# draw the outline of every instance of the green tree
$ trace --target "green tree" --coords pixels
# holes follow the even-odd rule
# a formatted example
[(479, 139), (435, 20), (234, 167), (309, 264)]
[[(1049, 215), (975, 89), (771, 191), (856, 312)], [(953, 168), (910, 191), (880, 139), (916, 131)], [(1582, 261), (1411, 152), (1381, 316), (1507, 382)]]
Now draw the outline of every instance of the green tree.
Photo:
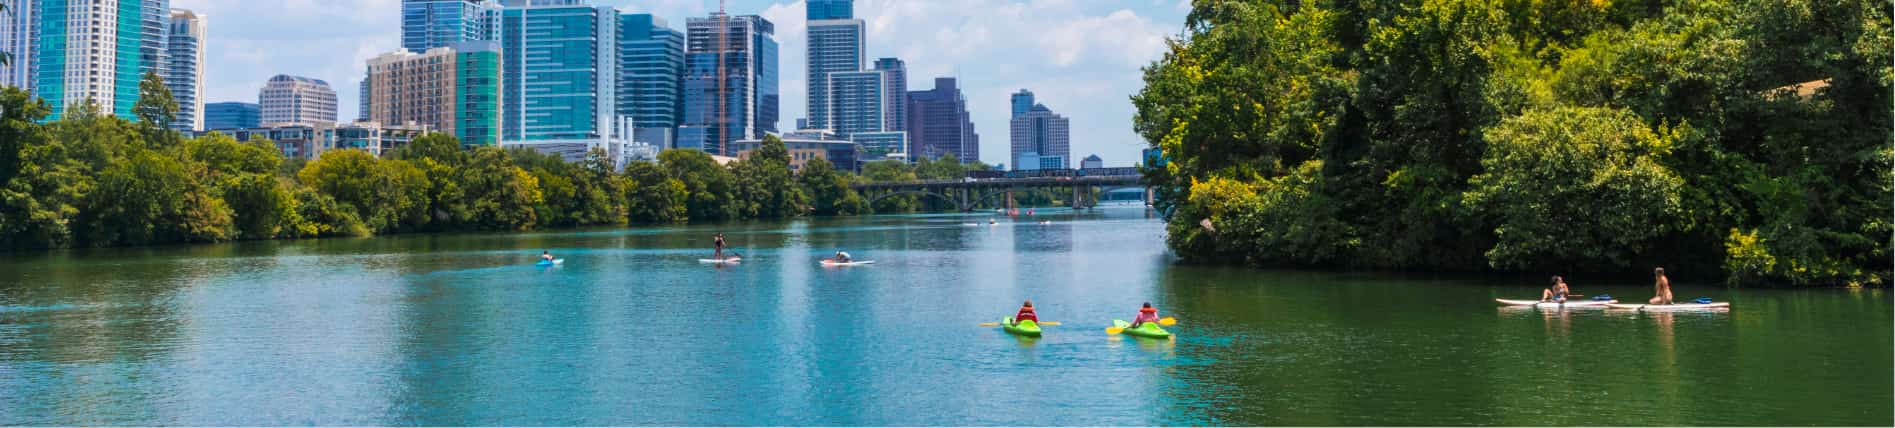
[(466, 196), (470, 224), (479, 229), (494, 230), (528, 230), (539, 224), (537, 206), (545, 202), (537, 177), (513, 164), (504, 150), (491, 147), (479, 147), (472, 151), (462, 184)]
[(425, 225), (428, 204), (425, 200), (429, 186), (426, 173), (409, 163), (398, 160), (381, 161), (365, 151), (348, 149), (326, 151), (297, 174), (301, 182), (331, 197), (358, 215), (372, 232), (393, 232)]
[[(918, 179), (913, 166), (899, 160), (885, 160), (866, 163), (863, 167), (862, 178), (869, 182), (883, 183), (892, 182), (912, 182)], [(920, 203), (916, 195), (898, 195), (881, 198), (872, 204), (873, 211), (877, 213), (907, 213), (914, 212), (920, 209)]]
[(628, 183), (625, 187), (629, 222), (641, 224), (659, 224), (682, 223), (688, 220), (687, 200), (688, 192), (683, 182), (670, 177), (657, 164), (648, 162), (633, 162), (625, 167), (624, 176)]
[(738, 214), (733, 189), (735, 180), (730, 171), (717, 163), (707, 154), (699, 151), (682, 149), (672, 149), (659, 153), (659, 165), (668, 175), (684, 184), (687, 194), (686, 204), (688, 216), (691, 220), (720, 221), (736, 219)]
[(133, 112), (139, 120), (140, 130), (144, 133), (146, 142), (154, 147), (170, 147), (176, 145), (180, 137), (170, 128), (176, 120), (176, 114), (180, 108), (163, 79), (154, 72), (147, 72), (140, 81), (138, 99), (133, 108)]
[(737, 181), (735, 195), (746, 215), (759, 218), (778, 219), (800, 215), (808, 202), (802, 188), (796, 185), (796, 180), (790, 169), (790, 157), (784, 144), (777, 136), (769, 135), (764, 138), (760, 148), (731, 168)]
[(813, 213), (817, 215), (853, 215), (868, 213), (868, 204), (858, 193), (848, 187), (849, 179), (836, 171), (833, 165), (825, 159), (819, 158), (807, 161), (797, 177), (803, 191), (809, 195)]

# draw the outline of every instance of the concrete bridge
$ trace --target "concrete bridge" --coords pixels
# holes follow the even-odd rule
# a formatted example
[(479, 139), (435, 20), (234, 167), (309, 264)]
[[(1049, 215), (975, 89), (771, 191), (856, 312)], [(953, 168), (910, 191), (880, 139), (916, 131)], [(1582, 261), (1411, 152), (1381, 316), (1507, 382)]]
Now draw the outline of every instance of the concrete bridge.
[(885, 198), (902, 195), (917, 195), (939, 199), (954, 204), (960, 211), (971, 211), (983, 204), (991, 202), (1004, 206), (1014, 191), (1043, 189), (1070, 192), (1069, 206), (1078, 209), (1093, 207), (1097, 202), (1089, 190), (1098, 189), (1103, 193), (1131, 189), (1141, 189), (1148, 204), (1151, 200), (1152, 192), (1139, 175), (1104, 175), (1013, 178), (968, 178), (960, 180), (941, 180), (887, 183), (851, 184), (870, 204)]

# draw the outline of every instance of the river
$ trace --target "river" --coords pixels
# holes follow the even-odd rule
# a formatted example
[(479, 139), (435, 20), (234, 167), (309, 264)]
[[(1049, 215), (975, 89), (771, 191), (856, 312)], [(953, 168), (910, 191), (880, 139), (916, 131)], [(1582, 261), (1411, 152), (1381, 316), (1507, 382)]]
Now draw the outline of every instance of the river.
[[(0, 254), (0, 425), (1387, 425), (1895, 425), (1891, 295), (1883, 290), (1753, 290), (1694, 283), (1689, 272), (1672, 272), (1680, 300), (1704, 295), (1735, 303), (1730, 311), (1668, 314), (1613, 310), (1521, 310), (1495, 307), (1493, 297), (1538, 297), (1538, 282), (1364, 273), (1320, 273), (1178, 266), (1165, 251), (1163, 224), (1141, 208), (1109, 207), (1083, 213), (1054, 209), (988, 226), (989, 215), (911, 215), (726, 225), (494, 234), (431, 235)], [(1130, 318), (1145, 300), (1179, 321), (1168, 341), (1105, 334), (1112, 318)], [(997, 321), (1030, 297), (1051, 325), (1042, 339), (1018, 339), (979, 323)], [(1579, 293), (1648, 298), (1646, 285), (1568, 278)], [(716, 230), (749, 259), (729, 267), (698, 263)], [(840, 248), (877, 265), (821, 268), (818, 260)], [(530, 266), (543, 248), (565, 260), (554, 268)]]

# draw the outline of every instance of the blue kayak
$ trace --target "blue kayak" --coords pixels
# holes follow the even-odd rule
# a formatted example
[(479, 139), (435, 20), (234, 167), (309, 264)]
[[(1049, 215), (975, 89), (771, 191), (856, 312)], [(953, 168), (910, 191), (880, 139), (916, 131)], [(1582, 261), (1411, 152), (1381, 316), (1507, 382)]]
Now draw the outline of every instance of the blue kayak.
[(537, 263), (536, 262), (536, 266), (550, 266), (559, 265), (563, 263), (563, 259), (555, 259), (553, 260), (542, 260)]

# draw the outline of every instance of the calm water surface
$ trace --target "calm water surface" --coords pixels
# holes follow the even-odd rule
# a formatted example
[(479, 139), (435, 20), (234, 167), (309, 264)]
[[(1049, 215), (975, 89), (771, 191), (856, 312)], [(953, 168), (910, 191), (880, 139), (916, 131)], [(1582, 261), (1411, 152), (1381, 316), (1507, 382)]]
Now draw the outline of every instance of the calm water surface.
[[(1083, 214), (1061, 211), (987, 227), (985, 215), (895, 216), (763, 224), (496, 235), (415, 236), (0, 255), (0, 425), (625, 425), (1148, 425), (1152, 424), (1895, 425), (1891, 295), (1880, 290), (1735, 290), (1681, 283), (1678, 297), (1711, 296), (1736, 302), (1729, 312), (1660, 314), (1597, 310), (1549, 311), (1496, 309), (1491, 298), (1538, 296), (1537, 284), (1363, 274), (1298, 273), (1174, 266), (1163, 246), (1163, 224), (1137, 208), (1110, 208)], [(1171, 341), (1104, 335), (1112, 318), (1128, 318), (1147, 299), (1181, 321)], [(1008, 315), (1025, 298), (1034, 299), (1044, 319), (1065, 322), (1038, 340), (1017, 339), (978, 324)], [(750, 260), (729, 268), (700, 264), (710, 233), (721, 230)], [(1578, 292), (1644, 298), (1645, 286), (1571, 279)], [(816, 261), (839, 248), (878, 265), (823, 269)], [(529, 266), (542, 248), (566, 259), (558, 268)]]

